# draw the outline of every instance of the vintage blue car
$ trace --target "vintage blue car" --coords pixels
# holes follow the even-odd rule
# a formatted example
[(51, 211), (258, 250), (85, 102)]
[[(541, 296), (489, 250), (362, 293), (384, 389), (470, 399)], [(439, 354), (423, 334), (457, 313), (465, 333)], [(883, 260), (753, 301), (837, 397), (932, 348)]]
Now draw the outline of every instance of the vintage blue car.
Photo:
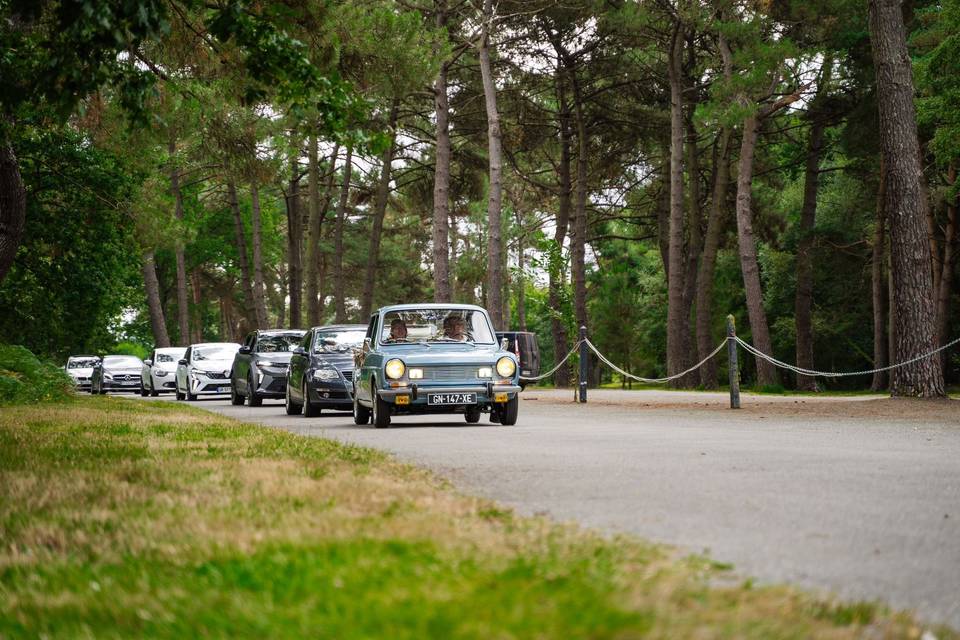
[(382, 308), (371, 317), (362, 348), (356, 353), (353, 383), (353, 408), (355, 424), (364, 425), (372, 420), (375, 427), (384, 428), (390, 424), (392, 414), (440, 414), (463, 413), (467, 423), (478, 423), (482, 413), (489, 413), (492, 422), (508, 425), (516, 424), (519, 407), (519, 369), (516, 356), (499, 345), (486, 310), (478, 306), (443, 303), (394, 305)]

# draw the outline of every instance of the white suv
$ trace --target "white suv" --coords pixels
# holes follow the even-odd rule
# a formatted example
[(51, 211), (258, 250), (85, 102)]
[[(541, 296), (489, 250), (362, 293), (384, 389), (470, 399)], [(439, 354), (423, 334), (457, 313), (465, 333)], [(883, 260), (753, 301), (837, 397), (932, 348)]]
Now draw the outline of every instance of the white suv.
[(179, 360), (175, 376), (175, 390), (177, 400), (196, 400), (199, 395), (218, 394), (229, 394), (231, 390), (230, 380), (231, 370), (235, 355), (241, 346), (236, 343), (200, 343), (188, 347), (182, 359)]
[(175, 377), (178, 361), (184, 357), (186, 348), (182, 347), (173, 347), (171, 348), (160, 348), (154, 349), (144, 363), (141, 375), (141, 385), (140, 392), (142, 396), (157, 396), (163, 392), (171, 392), (175, 390)]

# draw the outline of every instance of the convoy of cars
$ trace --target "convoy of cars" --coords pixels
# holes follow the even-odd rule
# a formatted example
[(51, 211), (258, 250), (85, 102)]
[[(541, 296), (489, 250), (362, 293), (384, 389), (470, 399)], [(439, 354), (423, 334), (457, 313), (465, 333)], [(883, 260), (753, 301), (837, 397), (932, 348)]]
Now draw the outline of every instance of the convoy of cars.
[(242, 343), (201, 343), (180, 347), (154, 349), (145, 361), (130, 355), (71, 356), (64, 367), (78, 387), (99, 395), (110, 391), (127, 391), (153, 396), (172, 391), (178, 400), (197, 400), (200, 395), (229, 395), (233, 405), (260, 406), (265, 398), (283, 398), (287, 415), (319, 416), (323, 410), (352, 411), (354, 424), (386, 428), (395, 414), (462, 414), (467, 423), (477, 423), (485, 413), (494, 424), (513, 425), (518, 421), (521, 376), (532, 377), (539, 373), (540, 361), (535, 335), (528, 332), (495, 332), (488, 313), (480, 306), (457, 304), (406, 304), (383, 307), (371, 316), (367, 325), (326, 325), (304, 330), (261, 330), (250, 333)]

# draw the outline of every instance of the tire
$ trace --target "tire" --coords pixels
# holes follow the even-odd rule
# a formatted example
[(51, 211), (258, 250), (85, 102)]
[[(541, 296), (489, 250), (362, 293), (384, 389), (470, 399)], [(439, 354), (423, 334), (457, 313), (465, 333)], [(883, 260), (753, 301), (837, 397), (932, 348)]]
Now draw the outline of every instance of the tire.
[(376, 390), (375, 381), (371, 381), (371, 385), (373, 389), (373, 403), (372, 420), (374, 427), (380, 429), (389, 427), (390, 422), (390, 412), (389, 405), (386, 401), (382, 400)]
[(237, 406), (245, 404), (245, 397), (237, 391), (236, 381), (231, 379), (231, 388), (230, 397), (231, 405)]
[(145, 387), (143, 383), (143, 380), (141, 378), (140, 389), (140, 393), (141, 397), (147, 397), (149, 393)]
[(252, 377), (248, 382), (248, 389), (247, 402), (249, 407), (260, 407), (263, 403), (262, 397), (258, 396), (256, 392), (256, 386), (253, 381)]
[(356, 391), (356, 387), (354, 385), (353, 394), (353, 413), (354, 423), (357, 425), (367, 425), (370, 421), (371, 415), (371, 411), (369, 408), (362, 406), (359, 402)]
[(302, 411), (302, 405), (296, 403), (291, 399), (289, 380), (285, 392), (285, 409), (286, 415), (299, 415)]
[(471, 424), (475, 424), (479, 422), (481, 417), (481, 410), (480, 406), (468, 406), (465, 410), (465, 417), (466, 423)]
[(150, 376), (150, 388), (149, 395), (152, 397), (157, 397), (159, 396), (159, 392), (155, 387), (155, 385), (152, 376)]
[(302, 390), (303, 396), (302, 415), (305, 417), (318, 417), (321, 413), (321, 408), (310, 401), (306, 381), (304, 381)]
[(194, 401), (198, 400), (198, 396), (190, 391), (190, 389), (189, 384), (185, 392), (185, 396), (187, 401)]
[(175, 380), (175, 396), (177, 401), (183, 401), (185, 398), (184, 394), (180, 391), (179, 385)]
[(500, 423), (505, 426), (511, 426), (516, 424), (518, 418), (519, 406), (519, 395), (515, 394), (503, 407), (500, 412)]

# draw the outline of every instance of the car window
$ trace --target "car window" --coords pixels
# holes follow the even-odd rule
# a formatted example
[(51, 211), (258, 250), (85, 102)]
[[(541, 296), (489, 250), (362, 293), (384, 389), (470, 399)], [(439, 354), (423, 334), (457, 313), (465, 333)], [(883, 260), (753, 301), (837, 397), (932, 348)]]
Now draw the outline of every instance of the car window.
[(67, 369), (90, 368), (95, 366), (97, 359), (93, 358), (84, 358), (80, 359), (70, 359), (67, 364)]
[(420, 309), (391, 311), (385, 313), (379, 339), (381, 343), (450, 342), (469, 342), (490, 344), (495, 342), (486, 314), (476, 310), (451, 308), (453, 309)]
[(174, 355), (170, 354), (162, 353), (157, 353), (154, 359), (154, 363), (172, 363), (177, 361)]
[(139, 358), (132, 356), (106, 356), (104, 359), (104, 366), (111, 367), (134, 367), (141, 366), (142, 362)]
[(331, 329), (317, 331), (314, 346), (314, 353), (344, 353), (349, 351), (354, 348), (359, 348), (362, 344), (366, 333), (361, 329)]
[(289, 333), (291, 334), (267, 335), (261, 335), (256, 344), (256, 353), (266, 353), (289, 352), (300, 343), (302, 336), (298, 333)]
[(193, 361), (224, 360), (232, 359), (238, 347), (234, 346), (210, 346), (208, 347), (197, 347), (193, 349)]

